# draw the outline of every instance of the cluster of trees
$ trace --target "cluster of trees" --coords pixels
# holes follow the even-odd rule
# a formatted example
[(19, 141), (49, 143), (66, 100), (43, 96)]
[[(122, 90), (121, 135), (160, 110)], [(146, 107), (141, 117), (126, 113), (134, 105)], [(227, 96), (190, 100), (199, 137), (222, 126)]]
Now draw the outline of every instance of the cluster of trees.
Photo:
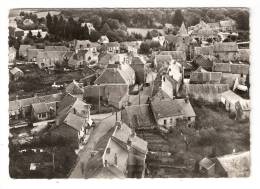
[[(46, 25), (48, 29), (49, 33), (48, 39), (52, 41), (67, 40), (77, 39), (82, 40), (89, 40), (95, 43), (99, 39), (101, 35), (107, 35), (110, 41), (120, 41), (118, 42), (127, 41), (139, 40), (143, 37), (139, 34), (133, 33), (129, 34), (127, 31), (127, 27), (117, 19), (109, 18), (104, 21), (100, 16), (96, 15), (89, 17), (91, 18), (85, 19), (84, 17), (80, 17), (78, 20), (74, 20), (73, 17), (69, 17), (67, 21), (61, 16), (59, 17), (55, 15), (51, 16), (49, 13), (46, 17)], [(81, 23), (88, 23), (88, 22), (93, 24), (95, 30), (89, 31), (88, 27)]]

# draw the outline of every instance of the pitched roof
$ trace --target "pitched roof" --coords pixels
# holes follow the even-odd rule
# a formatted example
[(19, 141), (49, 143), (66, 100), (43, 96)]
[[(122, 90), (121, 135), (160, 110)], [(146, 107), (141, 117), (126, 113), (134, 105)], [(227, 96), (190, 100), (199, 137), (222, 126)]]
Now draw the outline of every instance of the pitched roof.
[(69, 93), (73, 95), (79, 94), (83, 94), (84, 90), (83, 89), (80, 85), (79, 83), (74, 80), (65, 88), (67, 89), (65, 89), (67, 93)]
[(45, 46), (45, 51), (66, 51), (69, 49), (67, 47), (63, 46)]
[(122, 64), (124, 65), (119, 65), (118, 68), (106, 68), (102, 74), (95, 80), (95, 84), (101, 84), (124, 83), (130, 85), (134, 84), (135, 82), (135, 73), (131, 66), (130, 66), (127, 64)]
[(14, 67), (14, 68), (10, 70), (10, 72), (13, 76), (14, 75), (19, 72), (22, 73), (23, 73), (23, 71), (17, 67)]
[(199, 54), (204, 55), (213, 55), (214, 53), (213, 54), (214, 46), (212, 45), (210, 46), (196, 47), (194, 48), (195, 54), (196, 55), (201, 55)]
[(33, 111), (37, 114), (42, 113), (48, 112), (49, 110), (47, 105), (45, 105), (47, 104), (43, 102), (41, 103), (36, 103), (32, 104)]
[(214, 56), (209, 56), (200, 54), (198, 55), (194, 58), (195, 65), (196, 64), (198, 66), (200, 66), (207, 69), (207, 68), (210, 69), (212, 68), (213, 64), (213, 62), (215, 58)]
[(211, 168), (215, 163), (209, 159), (205, 157), (205, 158), (202, 159), (199, 163), (199, 165), (207, 169)]
[(193, 83), (220, 83), (221, 77), (222, 77), (222, 73), (220, 72), (192, 72), (190, 76), (190, 82)]
[(224, 20), (220, 21), (220, 26), (228, 27), (231, 26), (235, 25), (235, 21), (231, 19), (227, 20)]
[(84, 48), (82, 49), (89, 48), (91, 46), (91, 42), (88, 40), (75, 40), (75, 49), (77, 49)]
[(160, 100), (155, 98), (156, 99), (153, 99), (151, 103), (153, 112), (154, 112), (155, 118), (158, 119), (168, 117), (183, 115), (184, 114), (182, 109), (178, 103), (177, 102), (177, 101), (167, 98), (161, 99)]
[(78, 131), (80, 131), (84, 124), (85, 126), (86, 122), (86, 118), (81, 117), (75, 114), (70, 112), (66, 117), (64, 121), (63, 121), (64, 123)]
[(171, 55), (173, 60), (182, 61), (186, 61), (186, 53), (183, 51), (162, 51), (161, 50), (160, 55)]
[(183, 22), (179, 30), (178, 34), (182, 36), (184, 36), (188, 35), (188, 33), (186, 28), (184, 22)]
[(238, 49), (238, 54), (239, 52), (238, 58), (239, 56), (238, 60), (241, 61), (245, 62), (249, 62), (250, 58), (250, 49)]
[(213, 71), (220, 72), (228, 73), (239, 74), (245, 74), (245, 75), (249, 73), (249, 65), (247, 64), (235, 64), (231, 63), (233, 64), (227, 63), (214, 63), (212, 69)]
[(173, 43), (174, 45), (177, 41), (178, 37), (172, 34), (168, 34), (170, 35), (165, 35), (165, 41), (169, 42), (167, 43)]
[(122, 110), (126, 112), (127, 117), (131, 124), (131, 127), (137, 128), (138, 129), (140, 127), (146, 127), (150, 128), (150, 127), (155, 125), (155, 121), (152, 114), (151, 110), (148, 104), (142, 104), (140, 105), (136, 105), (126, 106), (124, 110)]
[(106, 47), (120, 47), (120, 44), (117, 42), (111, 42), (104, 44)]
[(238, 50), (238, 46), (236, 42), (223, 42), (225, 43), (217, 42), (219, 43), (215, 43), (214, 46), (214, 52), (237, 52)]
[(133, 57), (132, 60), (132, 64), (145, 64), (144, 60), (140, 57)]
[(230, 154), (219, 157), (217, 157), (217, 159), (224, 169), (229, 177), (248, 177), (250, 174), (250, 152), (248, 151), (244, 151), (246, 152), (241, 152), (233, 154)]
[(191, 104), (190, 104), (189, 100), (185, 101), (185, 99), (175, 99), (179, 105), (181, 107), (182, 107), (184, 114), (185, 117), (192, 117), (196, 116), (196, 115)]
[(221, 96), (230, 102), (232, 102), (234, 104), (239, 101), (243, 101), (244, 99), (232, 91), (230, 90), (226, 91), (221, 94)]

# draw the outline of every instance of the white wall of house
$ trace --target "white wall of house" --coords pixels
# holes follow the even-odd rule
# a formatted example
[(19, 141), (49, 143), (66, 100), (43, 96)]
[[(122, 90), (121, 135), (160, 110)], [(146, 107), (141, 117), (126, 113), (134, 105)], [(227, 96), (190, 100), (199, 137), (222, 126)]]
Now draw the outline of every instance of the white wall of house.
[(161, 118), (157, 119), (157, 124), (160, 126), (165, 126), (168, 130), (170, 127), (174, 127), (176, 126), (176, 122), (177, 118), (183, 119), (183, 115), (178, 115), (180, 116), (176, 116)]

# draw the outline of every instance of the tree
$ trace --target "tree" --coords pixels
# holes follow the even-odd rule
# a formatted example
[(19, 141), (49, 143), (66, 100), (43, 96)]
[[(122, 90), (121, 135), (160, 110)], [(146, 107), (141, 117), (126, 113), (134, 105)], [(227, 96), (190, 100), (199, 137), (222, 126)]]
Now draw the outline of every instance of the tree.
[(33, 35), (30, 29), (27, 35), (27, 37), (32, 39)]
[(99, 30), (101, 26), (102, 22), (102, 18), (99, 16), (95, 15), (91, 17), (90, 20), (90, 21), (93, 25), (96, 30)]
[(101, 35), (98, 31), (94, 30), (92, 32), (91, 30), (90, 37), (90, 41), (93, 42), (97, 42)]
[(149, 54), (150, 52), (150, 45), (146, 42), (142, 42), (140, 46), (140, 53), (143, 54)]
[(237, 23), (237, 28), (241, 30), (249, 30), (249, 13), (246, 11), (240, 11), (238, 12), (237, 12), (233, 18)]
[(40, 32), (38, 30), (37, 37), (39, 40), (42, 36)]
[(106, 23), (104, 24), (103, 25), (101, 31), (100, 29), (101, 34), (106, 35), (107, 33), (107, 32), (111, 31), (111, 30), (110, 26)]
[(182, 12), (179, 8), (178, 10), (176, 10), (172, 20), (173, 25), (181, 26), (181, 25), (184, 20), (184, 16), (183, 18)]
[(150, 31), (148, 31), (145, 38), (148, 39), (152, 39), (152, 36)]
[(119, 21), (116, 19), (111, 19), (110, 17), (107, 21), (108, 24), (112, 30), (114, 30), (119, 29), (120, 25)]
[(52, 17), (50, 13), (48, 12), (47, 16), (46, 17), (46, 25), (48, 29), (48, 30), (51, 34), (53, 30), (52, 26), (53, 27)]

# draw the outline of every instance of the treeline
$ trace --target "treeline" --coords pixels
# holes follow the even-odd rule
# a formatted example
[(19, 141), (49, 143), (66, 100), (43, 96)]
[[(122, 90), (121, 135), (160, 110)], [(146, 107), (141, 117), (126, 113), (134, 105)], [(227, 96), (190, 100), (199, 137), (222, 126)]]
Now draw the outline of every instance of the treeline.
[[(121, 22), (117, 19), (109, 18), (104, 21), (99, 16), (95, 15), (87, 19), (81, 17), (78, 19), (74, 19), (71, 15), (67, 20), (62, 16), (56, 16), (58, 15), (51, 16), (49, 13), (46, 17), (46, 25), (48, 29), (49, 34), (46, 38), (51, 41), (58, 41), (62, 40), (69, 41), (74, 39), (83, 40), (89, 40), (95, 43), (99, 39), (101, 35), (106, 35), (110, 41), (117, 41), (121, 42), (123, 41), (127, 41), (142, 40), (142, 35), (134, 33), (129, 34), (127, 31), (127, 28), (124, 23)], [(85, 23), (92, 23), (95, 29), (90, 31)]]
[(161, 29), (165, 23), (170, 23), (174, 25), (180, 26), (183, 20), (186, 26), (190, 26), (199, 23), (200, 20), (204, 20), (206, 22), (218, 22), (221, 20), (231, 18), (237, 22), (239, 30), (249, 30), (249, 13), (248, 9), (236, 8), (197, 8), (175, 9), (165, 8), (147, 9), (143, 9), (88, 9), (83, 11), (82, 9), (77, 9), (63, 10), (62, 14), (69, 16), (79, 16), (83, 17), (87, 19), (92, 17), (94, 15), (104, 22), (109, 18), (116, 19), (121, 23), (124, 23), (127, 27), (150, 28), (154, 28)]

